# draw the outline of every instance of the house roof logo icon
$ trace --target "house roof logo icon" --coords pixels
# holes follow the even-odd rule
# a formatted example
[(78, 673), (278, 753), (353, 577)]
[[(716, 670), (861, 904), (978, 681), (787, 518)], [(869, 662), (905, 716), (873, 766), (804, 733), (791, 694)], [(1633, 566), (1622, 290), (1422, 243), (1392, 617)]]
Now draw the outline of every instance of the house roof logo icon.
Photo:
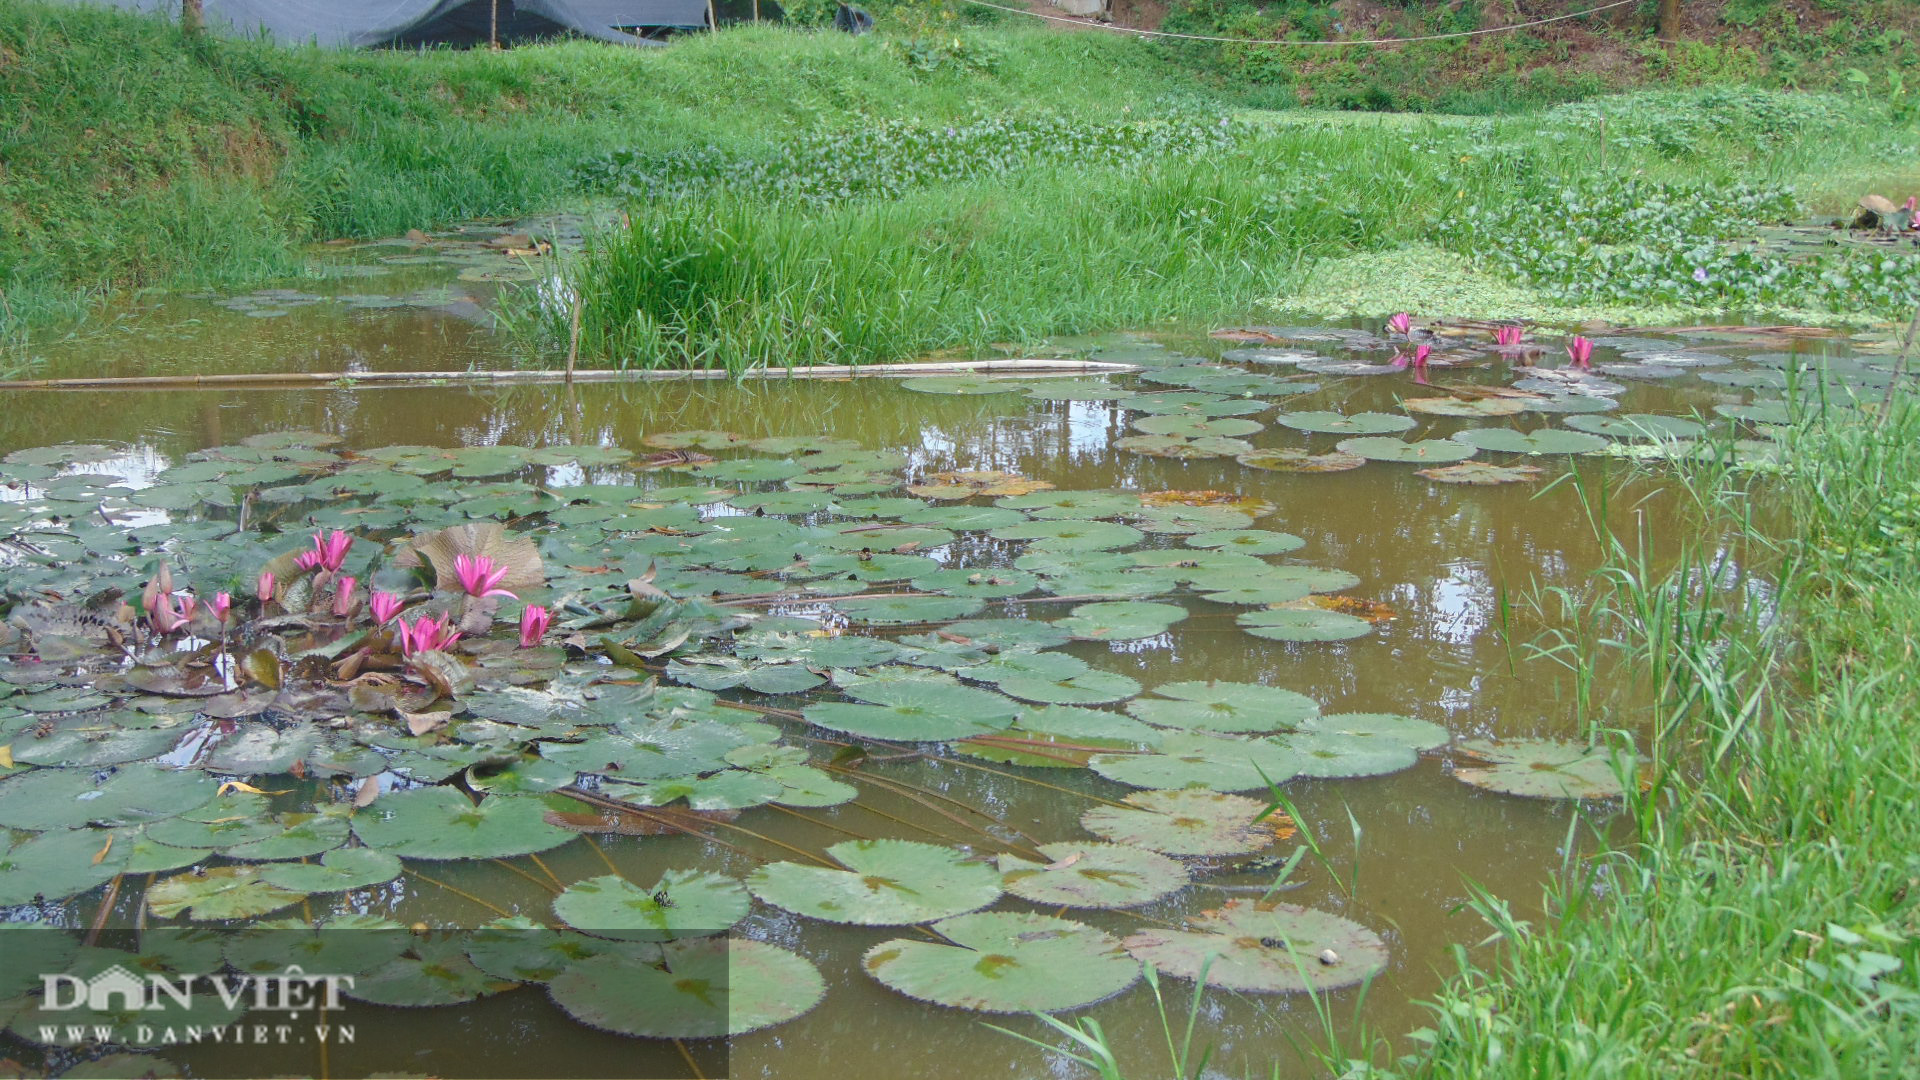
[(120, 965), (116, 964), (90, 978), (87, 983), (87, 1006), (94, 1011), (110, 1011), (116, 1009), (115, 998), (119, 998), (118, 1009), (144, 1010), (148, 1008), (146, 981), (136, 976)]

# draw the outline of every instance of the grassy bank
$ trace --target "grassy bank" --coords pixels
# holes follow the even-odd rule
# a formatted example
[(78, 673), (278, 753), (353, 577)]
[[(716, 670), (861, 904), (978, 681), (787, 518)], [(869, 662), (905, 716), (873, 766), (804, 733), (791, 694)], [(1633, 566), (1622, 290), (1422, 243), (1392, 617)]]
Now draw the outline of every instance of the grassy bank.
[(1707, 470), (1681, 478), (1710, 531), (1731, 530), (1734, 546), (1689, 542), (1675, 571), (1651, 571), (1634, 543), (1618, 542), (1612, 566), (1582, 601), (1598, 648), (1622, 648), (1663, 690), (1645, 794), (1629, 802), (1633, 841), (1572, 872), (1548, 892), (1549, 922), (1528, 927), (1486, 905), (1499, 945), (1460, 952), (1462, 972), (1436, 1006), (1430, 1055), (1404, 1068), (1413, 1077), (1908, 1077), (1920, 1055), (1920, 817), (1920, 757), (1911, 722), (1920, 705), (1911, 649), (1920, 629), (1920, 409), (1903, 400), (1882, 423), (1850, 411), (1813, 418), (1794, 435), (1791, 470), (1757, 494), (1778, 503), (1777, 528), (1756, 525), (1740, 483)]
[(1043, 109), (1072, 115), (1117, 116), (1192, 90), (1194, 83), (1137, 42), (1013, 29), (974, 44), (910, 47), (877, 37), (745, 28), (643, 51), (572, 42), (490, 52), (334, 52), (214, 38), (189, 43), (164, 20), (94, 9), (22, 2), (0, 5), (0, 115), (27, 121), (0, 125), (0, 296), (0, 341), (85, 310), (89, 301), (116, 289), (153, 284), (236, 284), (295, 271), (301, 240), (391, 234), (473, 218), (556, 208), (582, 196), (581, 164), (616, 147), (672, 148), (714, 145), (741, 152), (770, 153), (796, 132), (850, 130), (902, 115), (938, 122)]
[[(1860, 190), (1833, 183), (1842, 168), (1865, 190), (1911, 184), (1913, 127), (1828, 96), (1723, 88), (1610, 97), (1523, 117), (1436, 123), (1277, 122), (1269, 115), (1174, 114), (1128, 123), (1077, 123), (1036, 140), (1017, 122), (958, 128), (908, 124), (870, 137), (825, 139), (763, 158), (631, 157), (608, 165), (615, 188), (632, 196), (630, 230), (601, 240), (569, 271), (581, 309), (583, 356), (615, 366), (740, 366), (786, 362), (896, 360), (942, 349), (983, 350), (989, 343), (1182, 320), (1240, 318), (1252, 308), (1377, 313), (1407, 307), (1455, 316), (1663, 321), (1735, 311), (1816, 321), (1883, 318), (1920, 298), (1920, 260), (1908, 251), (1850, 244), (1810, 253), (1755, 240), (1766, 228), (1819, 211), (1849, 215)], [(521, 300), (520, 325), (557, 350), (570, 335), (570, 307), (531, 293)], [(703, 171), (712, 180), (694, 188), (674, 180)], [(1443, 277), (1416, 272), (1424, 251)], [(1043, 149), (1070, 143), (1070, 162)]]

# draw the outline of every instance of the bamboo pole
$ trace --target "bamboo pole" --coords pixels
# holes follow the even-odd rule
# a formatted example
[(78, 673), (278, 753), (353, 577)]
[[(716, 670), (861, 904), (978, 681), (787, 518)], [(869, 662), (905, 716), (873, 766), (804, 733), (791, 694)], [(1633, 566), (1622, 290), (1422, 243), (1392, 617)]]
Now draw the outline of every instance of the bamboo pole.
[[(516, 385), (567, 381), (567, 370), (303, 372), (39, 379), (0, 382), (0, 390), (148, 389), (328, 386), (414, 386), (447, 384)], [(736, 379), (811, 379), (906, 378), (948, 375), (1064, 376), (1131, 373), (1141, 369), (1137, 365), (1086, 360), (1036, 358), (976, 361), (756, 368), (737, 373), (723, 369), (671, 370), (592, 369), (573, 372), (573, 382), (653, 382)]]

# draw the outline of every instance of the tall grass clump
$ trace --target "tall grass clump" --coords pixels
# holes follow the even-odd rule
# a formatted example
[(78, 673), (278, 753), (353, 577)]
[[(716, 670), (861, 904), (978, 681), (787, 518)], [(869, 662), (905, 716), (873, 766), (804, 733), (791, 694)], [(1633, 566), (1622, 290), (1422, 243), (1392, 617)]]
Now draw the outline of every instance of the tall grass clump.
[[(978, 349), (993, 341), (1034, 339), (1054, 333), (1225, 315), (1279, 289), (1313, 254), (1377, 238), (1382, 227), (1305, 189), (1268, 184), (1258, 163), (1236, 158), (1217, 162), (1173, 160), (1131, 170), (1041, 170), (990, 183), (939, 186), (889, 201), (856, 201), (821, 211), (750, 200), (701, 198), (664, 202), (634, 214), (630, 228), (592, 243), (573, 269), (573, 286), (582, 297), (583, 350), (620, 365), (728, 367), (894, 360), (946, 348)], [(556, 338), (565, 333), (570, 311), (550, 302), (545, 327)]]
[(1629, 837), (1548, 889), (1546, 922), (1531, 926), (1482, 903), (1499, 944), (1485, 953), (1458, 949), (1459, 972), (1435, 1003), (1424, 1054), (1372, 1074), (1426, 1077), (1911, 1077), (1920, 1051), (1920, 741), (1914, 737), (1920, 697), (1913, 652), (1920, 624), (1920, 407), (1901, 399), (1881, 421), (1872, 410), (1825, 408), (1792, 435), (1784, 475), (1764, 485), (1783, 513), (1750, 515), (1745, 488), (1722, 471), (1695, 467), (1675, 480), (1726, 540), (1683, 543), (1674, 563), (1652, 563), (1639, 543), (1606, 536), (1611, 566), (1582, 601), (1603, 614), (1589, 647), (1620, 649), (1664, 690), (1640, 791), (1628, 799)]

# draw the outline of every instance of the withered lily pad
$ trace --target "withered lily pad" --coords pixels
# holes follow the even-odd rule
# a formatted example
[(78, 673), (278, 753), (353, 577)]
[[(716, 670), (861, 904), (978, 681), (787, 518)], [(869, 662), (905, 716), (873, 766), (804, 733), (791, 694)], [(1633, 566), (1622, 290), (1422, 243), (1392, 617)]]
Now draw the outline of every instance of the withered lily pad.
[(1004, 854), (998, 860), (1007, 892), (1037, 904), (1089, 908), (1122, 908), (1138, 906), (1164, 898), (1188, 884), (1187, 870), (1180, 862), (1154, 851), (1111, 843), (1068, 841), (1041, 845), (1037, 850), (1050, 861), (1043, 864)]
[(1226, 856), (1258, 854), (1291, 828), (1289, 818), (1267, 813), (1266, 805), (1254, 799), (1205, 789), (1135, 791), (1122, 800), (1131, 808), (1100, 806), (1084, 812), (1081, 821), (1086, 829), (1111, 841), (1180, 856)]
[(1614, 756), (1605, 749), (1579, 743), (1542, 739), (1476, 739), (1459, 744), (1460, 751), (1470, 756), (1474, 763), (1461, 763), (1453, 770), (1456, 778), (1472, 785), (1503, 793), (1537, 798), (1608, 799), (1621, 797), (1624, 793), (1614, 767)]
[(1328, 913), (1288, 904), (1261, 905), (1237, 899), (1194, 920), (1195, 930), (1184, 931), (1151, 928), (1137, 932), (1124, 941), (1129, 953), (1169, 975), (1196, 981), (1204, 968), (1208, 986), (1254, 993), (1319, 992), (1356, 985), (1385, 969), (1389, 958), (1386, 945), (1377, 934), (1356, 922)]

